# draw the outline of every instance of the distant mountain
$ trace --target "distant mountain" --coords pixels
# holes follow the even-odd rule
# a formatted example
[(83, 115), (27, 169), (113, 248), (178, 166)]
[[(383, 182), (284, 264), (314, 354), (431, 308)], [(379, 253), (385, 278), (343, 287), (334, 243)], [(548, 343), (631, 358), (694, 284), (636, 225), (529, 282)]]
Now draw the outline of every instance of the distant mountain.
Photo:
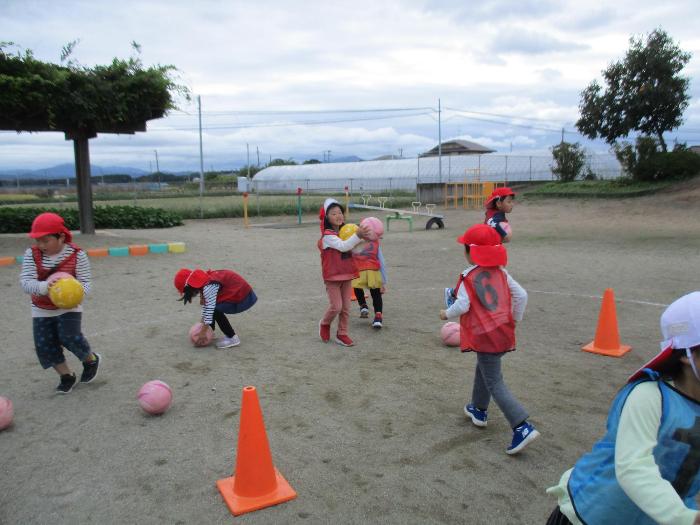
[[(56, 178), (75, 178), (75, 169), (74, 164), (66, 163), (42, 169), (32, 170), (21, 169), (11, 170), (0, 170), (0, 178), (47, 178), (51, 179)], [(117, 174), (138, 177), (146, 175), (150, 173), (142, 169), (119, 166), (107, 166), (91, 165), (91, 172), (92, 176), (108, 175), (113, 175)]]
[(363, 159), (359, 157), (352, 155), (350, 156), (333, 158), (332, 157), (330, 161), (331, 163), (352, 162), (358, 162), (363, 161)]

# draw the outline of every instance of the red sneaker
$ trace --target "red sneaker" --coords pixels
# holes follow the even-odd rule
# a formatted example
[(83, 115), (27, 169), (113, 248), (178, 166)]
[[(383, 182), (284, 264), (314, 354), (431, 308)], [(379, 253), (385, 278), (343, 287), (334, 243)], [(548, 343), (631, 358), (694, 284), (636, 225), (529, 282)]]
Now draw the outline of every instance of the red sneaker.
[(330, 338), (330, 325), (325, 325), (319, 322), (319, 335), (322, 341), (322, 342), (326, 343), (329, 342)]
[(354, 346), (354, 343), (350, 337), (346, 335), (342, 335), (338, 334), (336, 336), (335, 342), (343, 346)]

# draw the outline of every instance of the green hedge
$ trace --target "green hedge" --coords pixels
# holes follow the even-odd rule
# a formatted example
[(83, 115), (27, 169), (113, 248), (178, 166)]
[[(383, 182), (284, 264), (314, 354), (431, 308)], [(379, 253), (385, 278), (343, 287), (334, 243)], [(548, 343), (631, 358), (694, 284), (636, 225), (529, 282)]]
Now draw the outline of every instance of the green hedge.
[[(154, 208), (127, 206), (99, 206), (94, 208), (94, 215), (95, 227), (101, 229), (109, 228), (116, 229), (132, 229), (163, 228), (177, 226), (182, 224), (182, 217), (177, 213), (158, 208)], [(69, 208), (55, 209), (24, 207), (2, 207), (0, 211), (0, 233), (29, 233), (34, 218), (42, 212), (55, 212), (63, 217), (69, 229), (76, 230), (80, 228), (78, 210)]]

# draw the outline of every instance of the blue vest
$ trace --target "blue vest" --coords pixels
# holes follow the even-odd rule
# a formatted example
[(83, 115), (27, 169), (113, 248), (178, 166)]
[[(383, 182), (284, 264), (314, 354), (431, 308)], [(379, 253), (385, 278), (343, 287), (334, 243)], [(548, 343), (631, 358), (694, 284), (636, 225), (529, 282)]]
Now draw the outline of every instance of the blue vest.
[[(576, 513), (581, 522), (589, 525), (618, 524), (655, 524), (629, 497), (620, 486), (615, 475), (614, 455), (616, 438), (621, 412), (629, 393), (639, 384), (650, 379), (644, 378), (629, 384), (622, 388), (612, 403), (608, 418), (606, 435), (594, 445), (592, 451), (581, 457), (574, 467), (568, 483), (568, 491)], [(700, 489), (700, 403), (688, 398), (663, 381), (657, 380), (662, 400), (662, 413), (657, 444), (652, 453), (662, 476), (671, 483), (687, 507), (696, 509), (695, 496)]]

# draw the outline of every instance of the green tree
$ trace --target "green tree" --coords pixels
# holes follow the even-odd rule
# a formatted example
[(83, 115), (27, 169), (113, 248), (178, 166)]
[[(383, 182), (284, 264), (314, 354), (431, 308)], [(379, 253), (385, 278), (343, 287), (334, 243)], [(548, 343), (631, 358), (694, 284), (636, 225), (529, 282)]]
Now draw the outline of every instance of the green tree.
[[(74, 140), (75, 158), (81, 229), (82, 233), (94, 233), (94, 226), (88, 140), (100, 133), (133, 133), (146, 130), (146, 121), (164, 116), (167, 111), (176, 107), (174, 97), (178, 95), (189, 96), (186, 88), (177, 84), (173, 77), (174, 66), (157, 66), (144, 68), (140, 60), (132, 57), (126, 60), (115, 59), (109, 65), (86, 68), (68, 59), (77, 43), (73, 41), (63, 48), (61, 58), (62, 65), (43, 62), (35, 59), (31, 51), (12, 54), (6, 51), (15, 44), (0, 41), (0, 129), (21, 132), (55, 131), (64, 132), (67, 140)], [(138, 45), (133, 42), (134, 50), (138, 52)]]
[(303, 162), (304, 165), (313, 164), (322, 164), (320, 163), (322, 162), (317, 159), (308, 159)]
[(271, 160), (267, 167), (272, 166), (296, 165), (297, 164), (294, 160), (290, 159), (286, 160), (279, 158), (278, 158)]
[(595, 79), (581, 94), (580, 118), (575, 125), (583, 135), (592, 139), (600, 137), (612, 145), (620, 138), (626, 137), (633, 131), (657, 138), (663, 152), (668, 151), (662, 133), (675, 129), (682, 124), (682, 116), (689, 103), (689, 78), (679, 75), (692, 55), (681, 50), (664, 30), (656, 29), (644, 38), (630, 37), (630, 47), (623, 60), (613, 63), (602, 72), (605, 88), (601, 87)]
[(578, 178), (585, 164), (585, 150), (577, 143), (562, 142), (551, 148), (554, 160), (552, 167), (552, 172), (560, 182), (569, 182)]

